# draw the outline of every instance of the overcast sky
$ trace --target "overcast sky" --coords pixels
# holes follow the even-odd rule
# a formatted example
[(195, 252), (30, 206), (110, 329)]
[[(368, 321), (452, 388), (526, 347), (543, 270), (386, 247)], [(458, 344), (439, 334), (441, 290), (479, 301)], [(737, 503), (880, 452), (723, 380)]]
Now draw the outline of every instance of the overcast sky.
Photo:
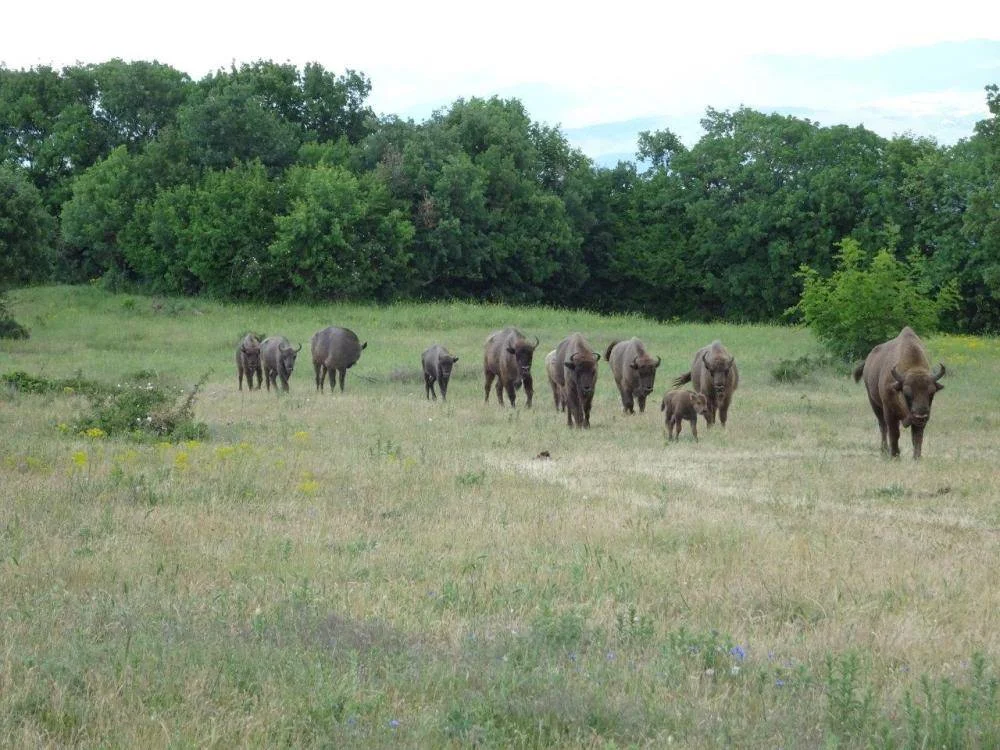
[[(1000, 46), (987, 47), (981, 80), (966, 71), (961, 82), (942, 77), (921, 91), (874, 86), (865, 76), (866, 61), (898, 51), (949, 42), (1000, 41), (1000, 3), (851, 0), (823, 3), (777, 0), (696, 2), (642, 2), (635, 0), (597, 3), (508, 0), (499, 4), (449, 0), (422, 2), (224, 2), (180, 0), (146, 5), (129, 0), (58, 1), (53, 3), (14, 2), (4, 9), (0, 61), (10, 68), (100, 62), (116, 57), (128, 60), (158, 60), (198, 78), (213, 70), (260, 59), (297, 63), (317, 62), (338, 75), (348, 68), (365, 73), (374, 84), (369, 101), (376, 111), (421, 119), (460, 97), (500, 95), (521, 98), (533, 119), (576, 133), (596, 125), (646, 118), (698, 118), (708, 106), (729, 110), (742, 104), (757, 109), (818, 113), (853, 125), (865, 119), (856, 110), (917, 111), (932, 126), (936, 117), (987, 117), (983, 85), (1000, 82)], [(824, 65), (835, 72), (816, 79), (811, 72)]]

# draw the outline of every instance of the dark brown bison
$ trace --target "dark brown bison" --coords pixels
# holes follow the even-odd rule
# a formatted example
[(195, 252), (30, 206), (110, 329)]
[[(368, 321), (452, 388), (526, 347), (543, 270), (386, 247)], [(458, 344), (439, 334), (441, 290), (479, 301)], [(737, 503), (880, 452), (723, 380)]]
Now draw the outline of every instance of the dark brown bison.
[(864, 377), (869, 402), (878, 422), (881, 433), (881, 449), (894, 458), (900, 455), (899, 443), (900, 425), (911, 428), (914, 459), (920, 459), (924, 429), (929, 420), (931, 406), (935, 393), (945, 387), (938, 381), (946, 374), (943, 363), (932, 373), (923, 342), (910, 327), (904, 327), (896, 338), (875, 346), (862, 364), (858, 365), (853, 372), (855, 383)]
[(636, 337), (626, 341), (613, 341), (606, 350), (605, 358), (610, 364), (616, 384), (620, 392), (624, 413), (634, 414), (634, 402), (638, 401), (640, 413), (644, 412), (647, 396), (652, 392), (657, 368), (662, 360), (659, 356), (655, 360), (648, 354), (642, 341)]
[(553, 350), (546, 355), (545, 362), (547, 377), (553, 393), (554, 404), (557, 411), (565, 411), (565, 404), (563, 400), (562, 389), (556, 379), (556, 371), (562, 367), (557, 358), (557, 350)]
[(262, 382), (260, 339), (253, 333), (248, 333), (242, 339), (236, 351), (236, 361), (238, 373), (239, 390), (242, 390), (244, 377), (246, 378), (248, 389), (253, 389), (254, 373), (257, 378), (256, 388), (260, 389)]
[(311, 339), (311, 352), (317, 390), (322, 392), (327, 375), (329, 375), (329, 383), (332, 395), (339, 374), (339, 385), (342, 393), (344, 389), (344, 382), (347, 369), (355, 365), (366, 347), (368, 342), (361, 343), (354, 332), (343, 327), (330, 326), (315, 333)]
[(282, 390), (287, 392), (289, 388), (289, 379), (293, 371), (298, 353), (302, 347), (301, 343), (297, 348), (293, 348), (288, 340), (282, 336), (270, 336), (261, 343), (261, 355), (267, 390), (269, 391), (273, 383), (278, 390), (278, 381), (280, 380)]
[(575, 424), (577, 428), (590, 426), (590, 413), (598, 372), (598, 363), (600, 356), (580, 333), (574, 333), (563, 340), (557, 347), (556, 362), (562, 364), (562, 369), (556, 369), (556, 382), (560, 385), (567, 412), (567, 425), (571, 427)]
[(690, 381), (696, 391), (705, 395), (708, 407), (706, 418), (708, 426), (714, 424), (717, 410), (723, 428), (726, 424), (728, 411), (734, 391), (738, 388), (739, 374), (733, 357), (721, 343), (716, 340), (696, 353), (690, 370), (673, 381), (673, 387), (679, 387)]
[(665, 421), (668, 431), (668, 440), (678, 440), (683, 420), (690, 421), (692, 434), (696, 442), (698, 441), (697, 430), (697, 421), (698, 415), (703, 415), (708, 419), (709, 406), (706, 396), (701, 393), (685, 390), (670, 390), (664, 396), (661, 403), (661, 411), (665, 411)]
[(526, 396), (526, 406), (530, 408), (533, 394), (533, 383), (531, 372), (533, 353), (539, 342), (536, 336), (534, 344), (529, 343), (522, 333), (512, 326), (490, 334), (485, 341), (484, 354), (485, 398), (488, 403), (492, 384), (496, 378), (496, 391), (498, 402), (503, 406), (503, 391), (506, 390), (511, 407), (515, 406), (515, 393), (523, 384)]
[(422, 354), (422, 366), (425, 382), (426, 395), (429, 400), (432, 396), (436, 400), (437, 396), (434, 390), (435, 381), (437, 381), (441, 392), (442, 400), (446, 400), (446, 395), (453, 365), (460, 358), (451, 355), (445, 347), (435, 344), (425, 350)]

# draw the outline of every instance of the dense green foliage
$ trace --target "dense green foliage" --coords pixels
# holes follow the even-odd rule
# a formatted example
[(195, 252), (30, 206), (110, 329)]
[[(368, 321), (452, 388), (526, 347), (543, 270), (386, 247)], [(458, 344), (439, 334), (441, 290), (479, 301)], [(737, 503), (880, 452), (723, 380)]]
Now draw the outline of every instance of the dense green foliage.
[(921, 272), (923, 258), (916, 254), (906, 263), (897, 260), (889, 250), (883, 249), (877, 252), (868, 266), (864, 267), (865, 254), (857, 240), (848, 239), (841, 243), (837, 268), (829, 278), (821, 278), (815, 270), (805, 265), (798, 275), (804, 280), (804, 290), (801, 299), (795, 309), (832, 354), (849, 360), (863, 357), (877, 344), (892, 338), (906, 325), (925, 332), (937, 331), (942, 314), (957, 307), (957, 285), (953, 279), (932, 298), (921, 283), (926, 274)]
[(899, 261), (916, 251), (926, 259), (921, 282), (935, 292), (957, 279), (960, 302), (941, 322), (952, 330), (983, 331), (1000, 328), (1000, 94), (994, 85), (985, 92), (991, 115), (965, 140), (949, 148), (908, 134), (886, 139), (862, 127), (822, 127), (808, 120), (745, 109), (705, 112), (703, 137), (689, 149), (669, 130), (645, 132), (638, 138), (636, 160), (602, 168), (570, 146), (560, 130), (534, 122), (518, 100), (462, 98), (420, 123), (374, 114), (365, 102), (371, 87), (364, 75), (261, 61), (215, 72), (198, 81), (161, 63), (111, 61), (65, 68), (0, 69), (0, 227), (9, 234), (4, 216), (27, 216), (16, 251), (0, 255), (0, 281), (21, 284), (40, 278), (76, 281), (100, 278), (111, 286), (232, 299), (372, 300), (461, 298), (538, 302), (607, 311), (639, 311), (664, 319), (777, 320), (801, 295), (797, 269), (804, 264), (822, 275), (833, 271), (836, 244), (851, 238), (865, 247), (890, 247)]

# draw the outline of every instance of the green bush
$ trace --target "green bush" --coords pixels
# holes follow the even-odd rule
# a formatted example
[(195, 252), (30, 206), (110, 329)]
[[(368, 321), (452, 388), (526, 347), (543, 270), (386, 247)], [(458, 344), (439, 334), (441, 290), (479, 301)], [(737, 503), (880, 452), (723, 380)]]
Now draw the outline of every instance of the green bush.
[(800, 301), (788, 313), (798, 313), (830, 352), (847, 360), (865, 357), (874, 345), (892, 338), (906, 325), (922, 333), (937, 330), (940, 314), (957, 306), (958, 294), (954, 280), (948, 282), (933, 297), (925, 281), (924, 264), (921, 256), (913, 253), (905, 263), (897, 260), (889, 249), (879, 250), (866, 268), (864, 262), (866, 254), (856, 240), (848, 238), (841, 242), (837, 268), (829, 278), (821, 278), (817, 271), (803, 264), (797, 276), (803, 279), (804, 287)]

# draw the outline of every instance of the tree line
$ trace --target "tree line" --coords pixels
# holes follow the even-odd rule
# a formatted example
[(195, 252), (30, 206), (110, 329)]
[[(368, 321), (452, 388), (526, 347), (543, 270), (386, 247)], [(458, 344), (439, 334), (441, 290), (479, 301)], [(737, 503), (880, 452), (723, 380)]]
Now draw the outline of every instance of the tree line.
[(534, 122), (518, 99), (460, 99), (421, 122), (375, 114), (366, 102), (372, 84), (362, 73), (260, 61), (212, 73), (197, 81), (163, 63), (113, 61), (62, 68), (0, 69), (0, 287), (36, 282), (100, 280), (111, 287), (239, 300), (298, 301), (468, 298), (644, 313), (661, 319), (781, 321), (802, 296), (801, 267), (830, 275), (843, 241), (856, 242), (871, 258), (884, 251), (913, 262), (918, 285), (930, 294), (955, 282), (961, 303), (943, 321), (951, 330), (979, 332), (1000, 330), (1000, 93), (994, 84), (984, 91), (990, 114), (967, 139), (949, 147), (909, 133), (886, 139), (862, 127), (822, 126), (808, 120), (747, 109), (706, 111), (701, 139), (689, 149), (669, 130), (640, 133), (635, 160), (603, 168), (569, 145), (559, 128)]

